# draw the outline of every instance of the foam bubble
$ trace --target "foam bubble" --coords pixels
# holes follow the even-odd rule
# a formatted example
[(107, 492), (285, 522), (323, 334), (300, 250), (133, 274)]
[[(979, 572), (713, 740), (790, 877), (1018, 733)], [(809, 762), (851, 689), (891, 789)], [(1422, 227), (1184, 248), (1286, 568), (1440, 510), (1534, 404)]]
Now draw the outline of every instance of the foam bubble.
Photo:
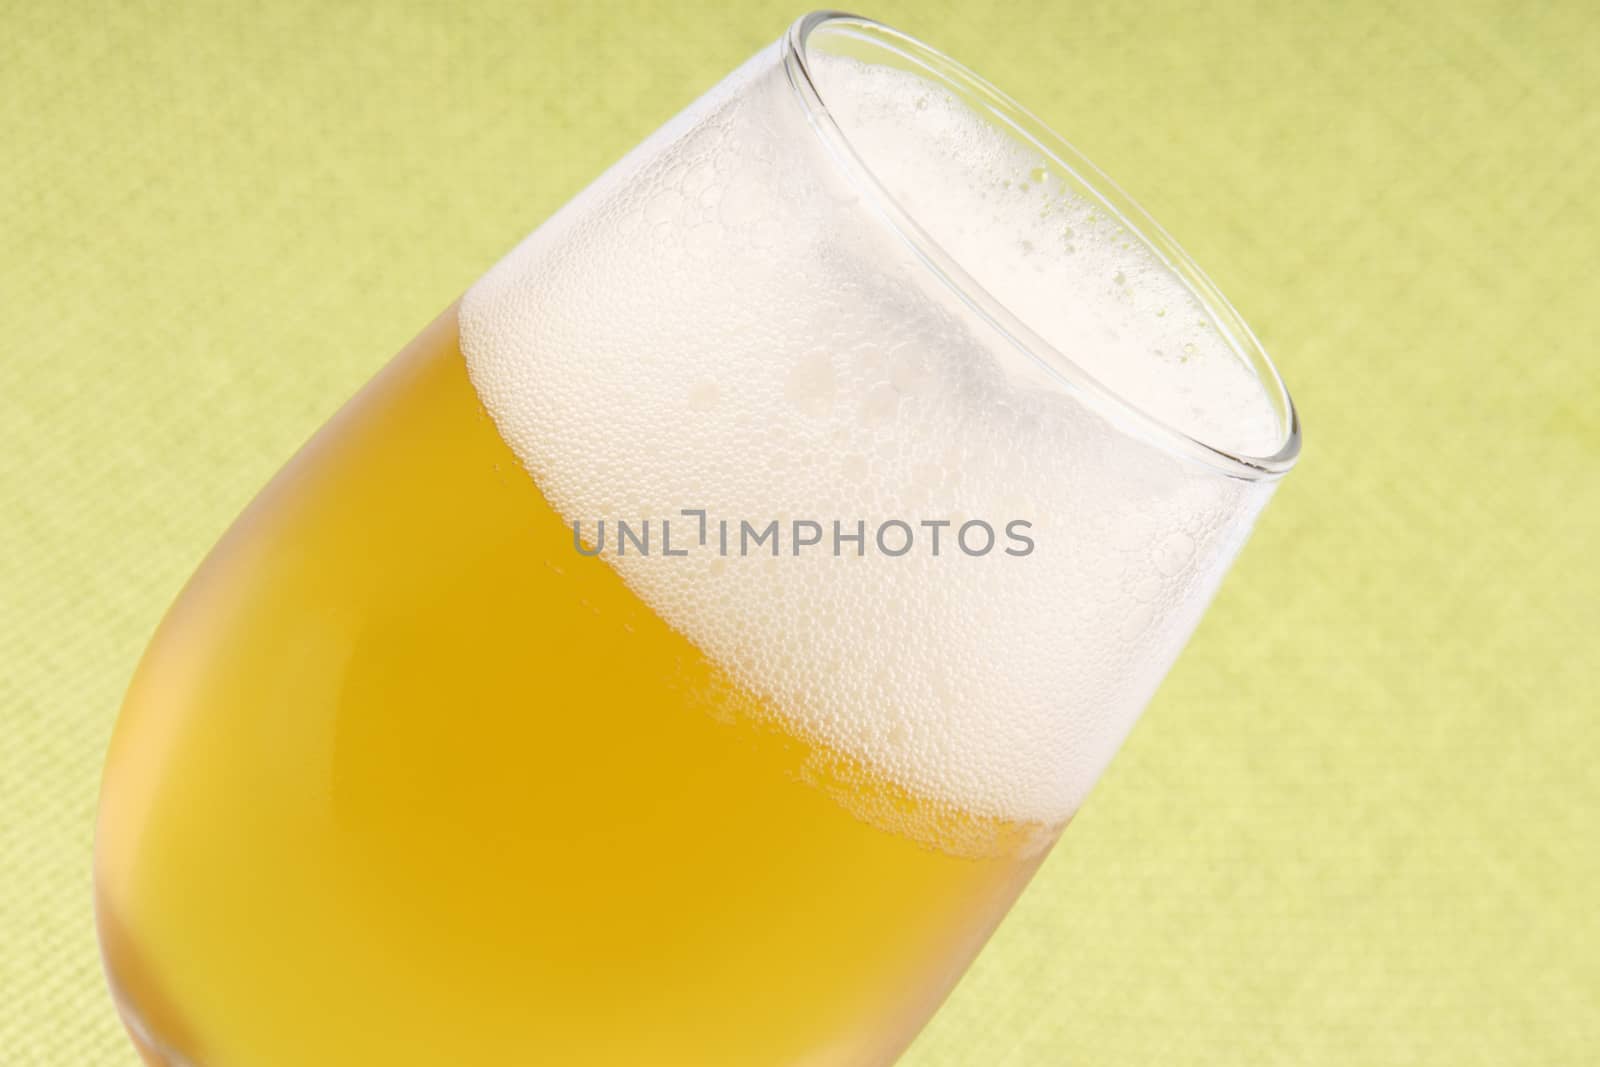
[(965, 103), (908, 72), (816, 51), (809, 66), (830, 113), (875, 177), (914, 220), (982, 286), (1079, 369), (1147, 415), (1215, 447), (1245, 455), (1270, 456), (1283, 444), (1283, 428), (1256, 375), (1224, 335), (1205, 306), (1144, 241), (1137, 239), (1109, 209), (1077, 193), (1054, 162), (979, 119)]
[[(570, 520), (676, 515), (682, 507), (761, 522), (774, 517), (856, 520), (1029, 520), (1036, 548), (1028, 557), (953, 552), (950, 527), (942, 554), (750, 557), (607, 557), (644, 601), (799, 731), (921, 801), (976, 818), (1060, 823), (1077, 808), (1187, 638), (1273, 483), (1230, 478), (1129, 436), (1068, 390), (1029, 374), (1015, 351), (879, 221), (822, 149), (772, 49), (742, 67), (535, 232), (463, 297), (461, 338), (472, 380), (499, 429), (556, 509)], [(824, 96), (860, 155), (929, 233), (994, 295), (1096, 378), (1169, 423), (1231, 447), (1270, 454), (1283, 434), (1262, 386), (1216, 332), (1206, 332), (1204, 308), (1163, 263), (937, 86), (904, 73), (819, 54), (811, 62)]]

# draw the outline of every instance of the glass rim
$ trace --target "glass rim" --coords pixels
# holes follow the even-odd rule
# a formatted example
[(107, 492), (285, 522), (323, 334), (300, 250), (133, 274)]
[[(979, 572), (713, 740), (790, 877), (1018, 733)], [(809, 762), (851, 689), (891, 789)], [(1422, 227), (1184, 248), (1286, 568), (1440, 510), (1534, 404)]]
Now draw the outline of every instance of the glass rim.
[[(782, 41), (783, 65), (812, 128), (847, 179), (864, 194), (876, 214), (945, 285), (1012, 344), (1059, 379), (1100, 414), (1164, 450), (1246, 480), (1276, 479), (1293, 467), (1301, 449), (1299, 416), (1284, 381), (1259, 340), (1221, 292), (1166, 231), (1092, 162), (1020, 104), (965, 66), (913, 37), (873, 19), (825, 9), (796, 19)], [(1284, 430), (1281, 446), (1272, 455), (1258, 456), (1208, 443), (1160, 418), (1098, 380), (1029, 327), (1007, 304), (990, 293), (936, 242), (881, 183), (838, 125), (812, 75), (808, 53), (810, 35), (824, 26), (852, 29), (857, 40), (898, 53), (924, 75), (973, 107), (985, 122), (998, 123), (1056, 164), (1085, 192), (1158, 256), (1202, 304), (1233, 350), (1262, 383)]]

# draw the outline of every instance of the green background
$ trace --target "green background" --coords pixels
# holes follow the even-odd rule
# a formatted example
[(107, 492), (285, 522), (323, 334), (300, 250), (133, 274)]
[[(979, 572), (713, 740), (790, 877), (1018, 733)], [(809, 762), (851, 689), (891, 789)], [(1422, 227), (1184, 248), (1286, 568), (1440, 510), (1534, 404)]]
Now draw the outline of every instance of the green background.
[[(1585, 3), (882, 3), (867, 11), (948, 50), (1013, 92), (1117, 178), (1204, 264), (1273, 350), (1305, 417), (1307, 449), (1144, 721), (1012, 918), (907, 1059), (909, 1067), (1086, 1064), (1582, 1064), (1600, 1060), (1600, 753), (1596, 753), (1600, 564), (1600, 287), (1596, 280), (1600, 9)], [(91, 913), (90, 845), (98, 767), (122, 688), (145, 639), (186, 575), (256, 488), (349, 393), (518, 238), (658, 124), (784, 28), (801, 9), (762, 2), (716, 10), (659, 4), (57, 4), (3, 0), (0, 35), (0, 1061), (132, 1067), (99, 974)]]

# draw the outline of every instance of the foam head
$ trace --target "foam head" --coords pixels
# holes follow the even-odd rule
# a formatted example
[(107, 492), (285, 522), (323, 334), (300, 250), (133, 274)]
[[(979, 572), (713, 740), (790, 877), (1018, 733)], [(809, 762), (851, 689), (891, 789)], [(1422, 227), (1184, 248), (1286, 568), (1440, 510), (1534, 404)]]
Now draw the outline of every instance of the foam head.
[[(883, 190), (976, 283), (1091, 378), (1157, 420), (1230, 448), (1271, 453), (1285, 434), (1266, 387), (1212, 323), (1204, 301), (1157, 254), (935, 78), (814, 48), (805, 60), (823, 104), (880, 189), (866, 188), (817, 133), (817, 109), (792, 83), (795, 58), (777, 47), (758, 55), (597, 181), (478, 282), (462, 300), (462, 341), (472, 379), (497, 426), (553, 505), (570, 520), (675, 516), (687, 507), (736, 520), (908, 521), (919, 533), (918, 551), (779, 554), (608, 557), (636, 593), (796, 730), (926, 803), (983, 818), (1058, 824), (1076, 809), (1177, 654), (1271, 489), (1271, 481), (1229, 476), (1141, 438), (984, 317), (882, 214)], [(971, 556), (951, 546), (934, 556), (921, 521), (1028, 521), (1033, 552)]]

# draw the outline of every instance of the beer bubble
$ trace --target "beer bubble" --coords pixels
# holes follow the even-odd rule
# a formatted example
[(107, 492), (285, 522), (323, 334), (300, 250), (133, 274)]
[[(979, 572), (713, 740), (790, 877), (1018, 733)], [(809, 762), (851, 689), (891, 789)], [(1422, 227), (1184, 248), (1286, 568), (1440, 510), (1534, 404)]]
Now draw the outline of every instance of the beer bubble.
[(693, 410), (702, 412), (711, 410), (716, 406), (720, 396), (720, 390), (715, 382), (703, 382), (694, 386), (690, 391), (688, 399), (689, 407)]
[(643, 214), (646, 221), (652, 223), (671, 223), (682, 217), (684, 202), (682, 195), (674, 188), (668, 187), (660, 190), (645, 204)]
[(880, 383), (870, 388), (861, 403), (861, 419), (864, 424), (873, 425), (885, 423), (894, 417), (900, 401), (900, 392), (890, 383)]
[(1176, 531), (1163, 538), (1156, 549), (1155, 564), (1158, 570), (1165, 576), (1174, 577), (1182, 573), (1194, 551), (1195, 546), (1193, 538), (1181, 531)]

